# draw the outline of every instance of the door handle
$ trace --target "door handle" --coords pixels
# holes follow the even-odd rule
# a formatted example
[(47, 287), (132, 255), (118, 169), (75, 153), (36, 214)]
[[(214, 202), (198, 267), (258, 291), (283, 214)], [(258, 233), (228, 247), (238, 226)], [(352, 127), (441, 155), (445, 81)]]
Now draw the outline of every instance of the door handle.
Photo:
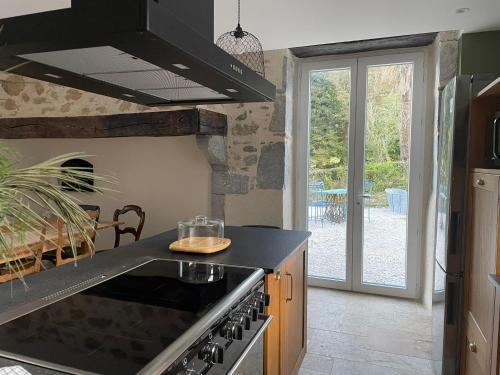
[(371, 198), (371, 195), (367, 194), (361, 194), (357, 197), (359, 198), (356, 203), (357, 205), (361, 205), (361, 203), (364, 203), (364, 199), (368, 199)]
[(285, 275), (290, 281), (290, 297), (288, 297), (288, 282), (287, 285), (287, 296), (285, 297), (285, 301), (288, 302), (292, 301), (293, 299), (293, 278), (292, 274), (288, 273), (285, 274)]
[(477, 353), (477, 346), (475, 342), (470, 342), (468, 347), (469, 351), (473, 353)]

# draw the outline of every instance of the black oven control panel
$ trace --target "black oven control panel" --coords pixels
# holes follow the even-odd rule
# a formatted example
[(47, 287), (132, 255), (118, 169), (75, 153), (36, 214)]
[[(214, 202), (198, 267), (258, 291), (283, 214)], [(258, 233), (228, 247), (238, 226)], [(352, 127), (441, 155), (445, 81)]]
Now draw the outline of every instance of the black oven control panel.
[(263, 292), (263, 283), (261, 282), (236, 304), (191, 346), (163, 375), (181, 375), (226, 374), (238, 363), (266, 324), (268, 317), (264, 315), (265, 309), (270, 303), (270, 296)]

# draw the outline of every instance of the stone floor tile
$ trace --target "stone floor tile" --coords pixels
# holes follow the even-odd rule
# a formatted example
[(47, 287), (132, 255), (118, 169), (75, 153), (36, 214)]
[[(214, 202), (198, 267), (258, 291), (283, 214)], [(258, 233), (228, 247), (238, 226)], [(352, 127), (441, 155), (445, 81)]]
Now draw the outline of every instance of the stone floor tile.
[[(431, 316), (425, 308), (416, 302), (386, 297), (317, 288), (309, 288), (308, 319), (308, 358), (320, 358), (326, 363), (330, 363), (325, 358), (332, 360), (334, 373), (349, 375), (360, 373), (374, 375), (382, 374), (395, 375), (420, 374), (424, 375), (432, 373), (431, 353), (432, 339), (430, 332)], [(325, 368), (311, 366), (311, 359), (307, 359), (302, 368), (323, 373)]]
[(332, 373), (328, 372), (319, 372), (314, 370), (303, 368), (301, 368), (298, 373), (298, 375), (329, 375)]
[(314, 371), (326, 373), (330, 374), (333, 366), (333, 359), (325, 356), (320, 356), (309, 353), (307, 353), (302, 364), (302, 369), (314, 370)]
[(396, 375), (415, 375), (415, 373), (410, 371), (400, 370), (393, 368), (374, 365), (365, 363), (336, 359), (332, 370), (331, 375)]

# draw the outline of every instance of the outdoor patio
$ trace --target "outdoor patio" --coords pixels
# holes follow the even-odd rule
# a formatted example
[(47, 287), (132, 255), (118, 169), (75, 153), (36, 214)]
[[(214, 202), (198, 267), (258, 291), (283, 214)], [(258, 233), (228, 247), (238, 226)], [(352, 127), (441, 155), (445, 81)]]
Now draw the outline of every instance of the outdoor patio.
[[(394, 212), (388, 208), (379, 208), (371, 207), (370, 212), (370, 222), (365, 209), (364, 231), (363, 282), (405, 287), (406, 241), (406, 215)], [(309, 275), (327, 278), (345, 279), (346, 260), (345, 256), (346, 242), (346, 222), (334, 223), (314, 219), (309, 221), (309, 230), (313, 233), (309, 243)]]

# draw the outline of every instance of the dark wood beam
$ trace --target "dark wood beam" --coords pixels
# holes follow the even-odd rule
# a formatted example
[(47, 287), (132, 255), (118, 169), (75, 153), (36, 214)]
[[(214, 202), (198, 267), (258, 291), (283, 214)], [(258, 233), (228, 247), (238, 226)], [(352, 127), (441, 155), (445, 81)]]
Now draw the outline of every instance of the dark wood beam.
[(225, 136), (227, 132), (227, 116), (222, 114), (205, 110), (191, 109), (186, 110), (151, 112), (96, 116), (52, 117), (20, 118), (0, 118), (0, 139), (58, 138), (103, 138), (126, 137), (158, 137), (192, 135), (196, 134), (207, 135), (220, 135)]
[(324, 56), (331, 55), (348, 54), (381, 50), (404, 48), (409, 48), (420, 47), (432, 44), (438, 33), (426, 33), (424, 34), (419, 34), (391, 37), (365, 40), (326, 44), (291, 48), (291, 52), (297, 57), (302, 58)]
[(198, 134), (203, 135), (227, 135), (227, 116), (223, 114), (216, 112), (200, 109), (198, 110), (199, 119), (199, 123)]

